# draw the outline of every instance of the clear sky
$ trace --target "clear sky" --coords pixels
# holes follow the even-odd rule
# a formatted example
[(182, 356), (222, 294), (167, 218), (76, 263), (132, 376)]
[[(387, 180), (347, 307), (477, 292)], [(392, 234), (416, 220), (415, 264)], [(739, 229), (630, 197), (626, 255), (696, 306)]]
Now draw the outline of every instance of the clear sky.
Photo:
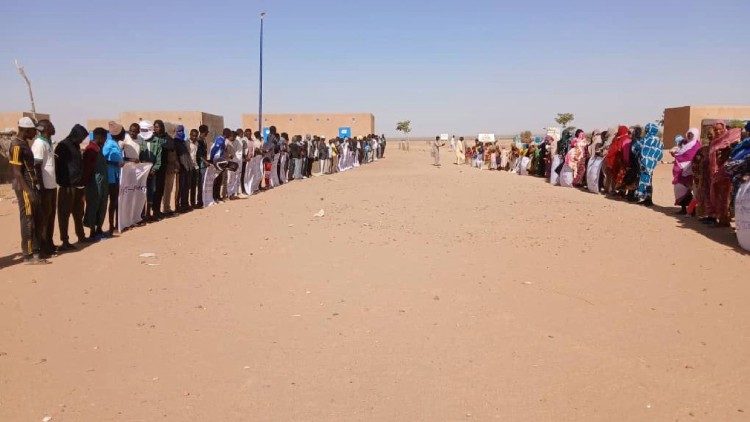
[(238, 127), (242, 112), (257, 112), (258, 46), (258, 11), (267, 10), (265, 41), (265, 111), (270, 112), (373, 112), (376, 117), (376, 131), (394, 135), (397, 120), (412, 119), (413, 135), (490, 132), (509, 134), (528, 129), (536, 132), (551, 123), (557, 112), (573, 112), (576, 126), (588, 129), (622, 123), (631, 124), (657, 120), (665, 107), (693, 104), (750, 104), (750, 35), (747, 0), (625, 0), (621, 1), (557, 0), (499, 1), (331, 0), (123, 1), (101, 0), (3, 0), (0, 4), (0, 85), (2, 89), (1, 111), (29, 109), (26, 88), (11, 62), (16, 57), (24, 64), (34, 84), (38, 111), (51, 113), (60, 133), (89, 118), (110, 118), (125, 110), (198, 110), (223, 115), (228, 126)]

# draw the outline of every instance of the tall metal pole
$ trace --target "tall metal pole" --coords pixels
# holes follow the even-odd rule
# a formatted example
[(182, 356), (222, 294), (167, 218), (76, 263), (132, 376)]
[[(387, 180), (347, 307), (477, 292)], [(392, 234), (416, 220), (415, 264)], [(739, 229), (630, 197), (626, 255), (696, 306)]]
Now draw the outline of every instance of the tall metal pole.
[(264, 18), (266, 14), (265, 12), (261, 12), (260, 17), (260, 45), (259, 76), (259, 107), (258, 118), (259, 130), (262, 140), (263, 138), (263, 115), (262, 111), (263, 103), (263, 32)]

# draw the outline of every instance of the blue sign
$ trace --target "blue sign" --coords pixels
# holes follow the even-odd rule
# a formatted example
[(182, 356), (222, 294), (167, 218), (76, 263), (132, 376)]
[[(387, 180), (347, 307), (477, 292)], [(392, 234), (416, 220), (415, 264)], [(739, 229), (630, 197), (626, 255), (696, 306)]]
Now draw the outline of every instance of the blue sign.
[(266, 142), (270, 133), (270, 128), (263, 128), (262, 135), (264, 142)]
[(353, 137), (351, 136), (352, 130), (351, 132), (351, 127), (340, 127), (338, 130), (338, 137), (342, 139), (345, 139)]

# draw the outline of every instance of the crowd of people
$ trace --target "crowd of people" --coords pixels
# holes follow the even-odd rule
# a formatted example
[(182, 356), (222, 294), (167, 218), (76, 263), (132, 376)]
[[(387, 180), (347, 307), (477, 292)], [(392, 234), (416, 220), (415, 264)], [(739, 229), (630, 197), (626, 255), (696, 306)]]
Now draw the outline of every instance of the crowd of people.
[[(470, 145), (462, 138), (451, 138), (451, 148), (455, 156), (454, 164), (466, 164), (480, 169), (501, 170), (546, 178), (552, 184), (567, 187), (576, 187), (649, 207), (653, 205), (653, 173), (657, 165), (664, 160), (664, 145), (660, 137), (658, 124), (649, 123), (644, 126), (621, 126), (589, 132), (579, 129), (564, 129), (559, 139), (553, 135), (522, 140), (518, 136), (510, 146), (499, 143), (482, 143), (477, 139)], [(733, 201), (742, 182), (750, 180), (750, 121), (743, 128), (729, 128), (726, 122), (719, 120), (702, 134), (700, 129), (693, 128), (675, 138), (675, 147), (668, 152), (673, 158), (673, 186), (677, 214), (696, 216), (702, 223), (714, 227), (729, 227), (733, 208)], [(444, 145), (438, 136), (432, 145), (432, 154), (436, 159), (435, 164), (439, 166), (439, 149)]]
[[(225, 201), (245, 198), (256, 192), (248, 192), (243, 181), (234, 193), (226, 185), (232, 171), (244, 178), (245, 168), (257, 156), (263, 168), (258, 191), (264, 191), (289, 181), (306, 179), (313, 176), (340, 172), (385, 158), (386, 136), (370, 135), (347, 139), (297, 135), (290, 138), (287, 133), (279, 133), (273, 125), (264, 138), (259, 131), (224, 128), (221, 134), (210, 141), (209, 128), (204, 124), (187, 132), (183, 125), (156, 120), (152, 122), (144, 120), (130, 124), (127, 130), (117, 122), (109, 122), (107, 129), (98, 126), (90, 132), (78, 123), (63, 140), (55, 142), (56, 129), (50, 120), (19, 119), (17, 133), (11, 142), (8, 154), (12, 175), (12, 187), (16, 194), (20, 216), (22, 256), (27, 264), (48, 264), (49, 258), (59, 253), (78, 249), (72, 242), (68, 232), (71, 218), (79, 244), (96, 242), (113, 236), (117, 231), (118, 198), (122, 195), (120, 187), (121, 168), (128, 162), (149, 164), (146, 185), (146, 199), (138, 226)], [(206, 174), (210, 166), (218, 174), (207, 188)], [(59, 228), (60, 246), (53, 243), (55, 219)], [(203, 192), (208, 192), (212, 197), (209, 202)]]

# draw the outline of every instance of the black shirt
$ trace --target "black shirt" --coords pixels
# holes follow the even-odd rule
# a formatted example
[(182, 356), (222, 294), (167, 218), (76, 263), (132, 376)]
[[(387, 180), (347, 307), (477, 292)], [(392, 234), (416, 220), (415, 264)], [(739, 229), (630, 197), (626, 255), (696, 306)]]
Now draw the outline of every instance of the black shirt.
[(206, 140), (198, 138), (198, 144), (196, 154), (196, 160), (200, 169), (206, 168), (206, 164), (208, 161), (208, 150)]

